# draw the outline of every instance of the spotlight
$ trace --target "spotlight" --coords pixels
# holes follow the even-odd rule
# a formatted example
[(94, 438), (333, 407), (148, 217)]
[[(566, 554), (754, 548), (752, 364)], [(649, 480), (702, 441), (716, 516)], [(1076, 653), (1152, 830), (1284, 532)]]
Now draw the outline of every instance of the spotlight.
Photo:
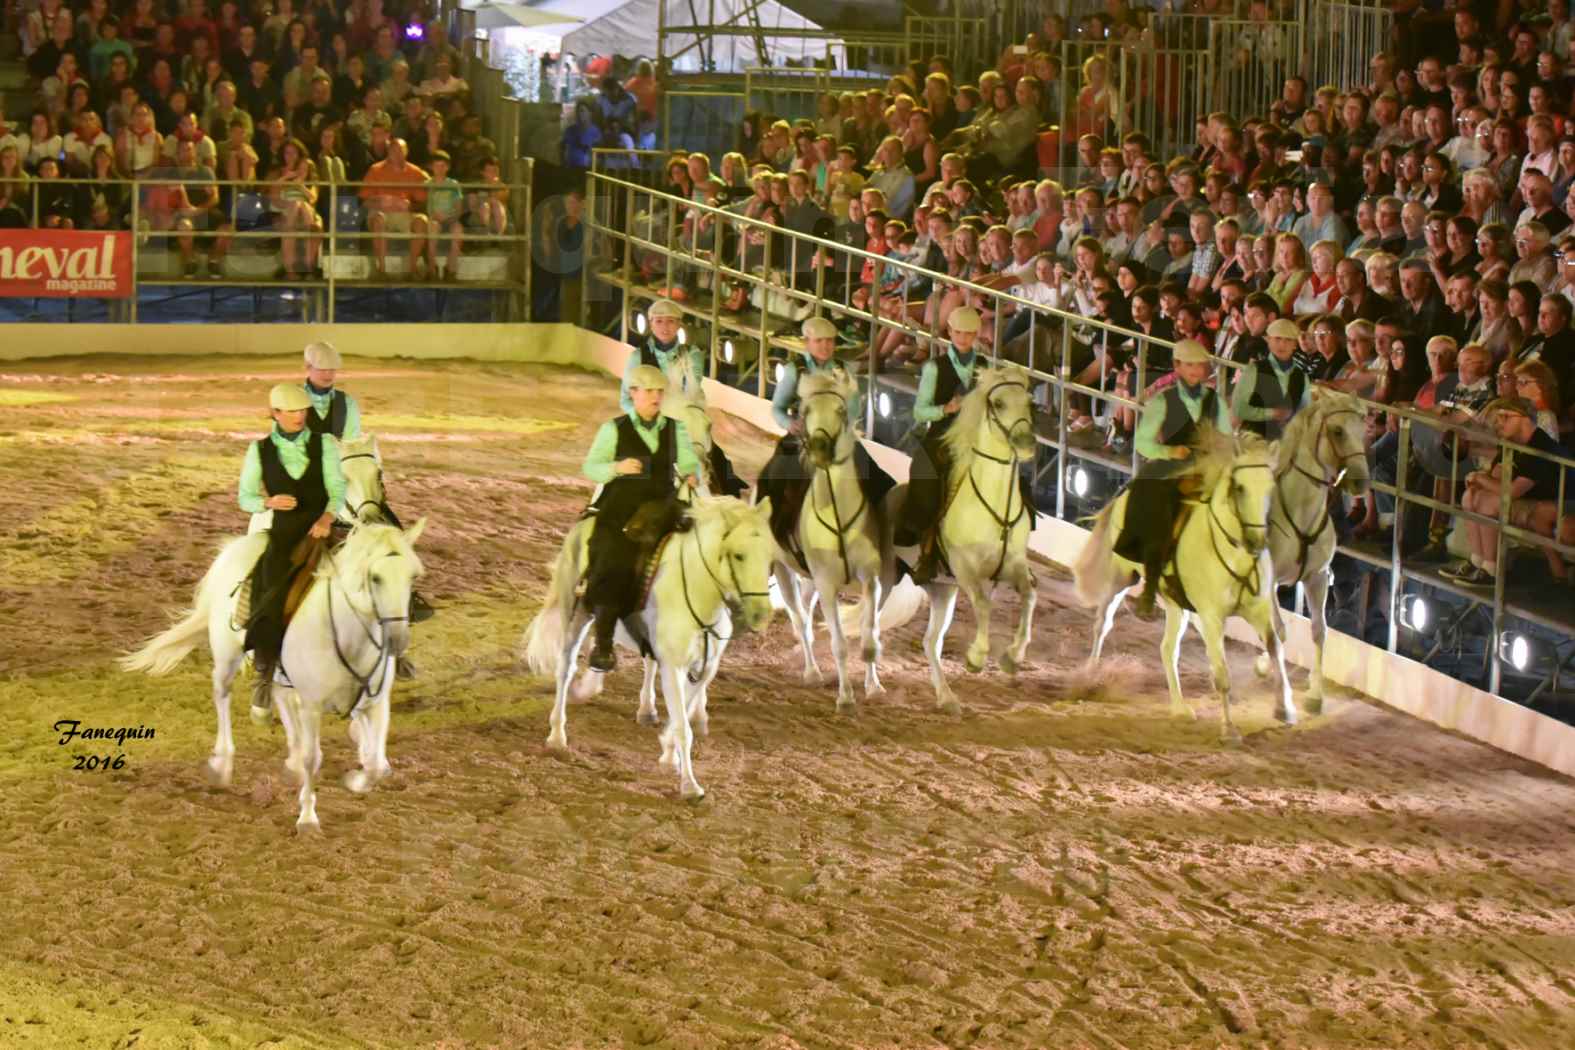
[(780, 362), (776, 364), (774, 372), (774, 381), (777, 383), (781, 383), (785, 374), (785, 365)]
[(680, 326), (677, 333), (677, 341), (679, 345), (687, 345), (687, 332), (685, 327)]
[(1506, 631), (1501, 633), (1499, 644), (1499, 658), (1511, 665), (1517, 671), (1524, 671), (1531, 665), (1533, 654), (1531, 642), (1526, 636), (1513, 632)]
[(1066, 484), (1067, 491), (1077, 498), (1082, 498), (1086, 497), (1091, 487), (1091, 479), (1086, 469), (1080, 466), (1074, 466), (1068, 474)]
[(647, 330), (647, 321), (644, 313), (637, 314), (635, 323), (637, 331), (640, 335), (644, 335)]
[(424, 40), (425, 34), (425, 27), (419, 22), (412, 22), (404, 27), (404, 35), (407, 40), (415, 42), (420, 42)]
[(893, 408), (892, 400), (889, 393), (883, 391), (879, 393), (877, 400), (877, 411), (881, 418), (890, 418)]
[(734, 362), (735, 350), (734, 343), (730, 338), (724, 341), (722, 349), (724, 361), (730, 364)]
[(1432, 610), (1426, 600), (1419, 595), (1410, 595), (1402, 598), (1399, 609), (1399, 620), (1402, 625), (1418, 633), (1425, 633), (1432, 624)]

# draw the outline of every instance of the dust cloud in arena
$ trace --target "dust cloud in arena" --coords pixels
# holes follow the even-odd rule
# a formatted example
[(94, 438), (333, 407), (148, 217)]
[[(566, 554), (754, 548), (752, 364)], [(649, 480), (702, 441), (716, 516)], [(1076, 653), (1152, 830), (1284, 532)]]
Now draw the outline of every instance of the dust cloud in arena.
[[(596, 423), (614, 413), (615, 384), (589, 374), (522, 366), (388, 362), (343, 374), (383, 447), (392, 503), (408, 520), (427, 515), (422, 590), (442, 611), (415, 632), (419, 676), (394, 691), (391, 779), (364, 798), (337, 786), (355, 756), (339, 722), (326, 733), (321, 837), (297, 837), (279, 730), (251, 726), (239, 691), (235, 786), (215, 790), (201, 774), (214, 732), (206, 657), (163, 680), (117, 674), (110, 662), (183, 606), (221, 539), (246, 527), (233, 495), (244, 443), (262, 432), (267, 384), (299, 374), (294, 359), (98, 359), (9, 366), (0, 388), (0, 678), (6, 724), (0, 756), (0, 1045), (11, 1047), (960, 1047), (1566, 1047), (1575, 1015), (1575, 784), (1348, 694), (1296, 729), (1276, 728), (1245, 649), (1232, 652), (1246, 746), (1220, 749), (1200, 642), (1187, 643), (1183, 680), (1203, 720), (1168, 719), (1155, 628), (1120, 619), (1115, 657), (1097, 677), (1081, 673), (1091, 615), (1073, 606), (1065, 573), (1042, 565), (1040, 615), (1024, 673), (964, 675), (965, 603), (947, 662), (967, 707), (961, 719), (935, 712), (919, 646), (923, 618), (887, 639), (889, 694), (837, 718), (832, 688), (803, 686), (786, 621), (733, 643), (711, 696), (711, 734), (696, 750), (704, 802), (679, 803), (653, 731), (634, 724), (637, 672), (628, 657), (603, 697), (571, 707), (567, 755), (544, 749), (549, 683), (522, 674), (514, 655), (560, 537), (590, 494), (577, 469)], [(125, 740), (123, 769), (79, 772), (53, 725), (152, 727), (155, 738)], [(749, 477), (769, 454), (768, 436), (721, 418), (716, 437)]]

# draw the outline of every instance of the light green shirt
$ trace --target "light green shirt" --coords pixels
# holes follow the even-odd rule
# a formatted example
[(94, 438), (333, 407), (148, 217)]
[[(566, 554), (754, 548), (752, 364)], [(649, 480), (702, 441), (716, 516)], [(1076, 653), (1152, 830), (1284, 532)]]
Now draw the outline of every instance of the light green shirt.
[[(339, 440), (350, 441), (361, 437), (361, 420), (358, 402), (353, 395), (345, 393), (346, 411), (344, 431)], [(333, 389), (322, 395), (313, 390), (309, 383), (302, 384), (312, 402), (313, 408), (318, 418), (326, 421), (330, 411)]]
[[(1167, 413), (1167, 399), (1171, 390), (1175, 390), (1182, 404), (1194, 422), (1201, 422), (1205, 394), (1209, 388), (1200, 385), (1196, 396), (1189, 392), (1186, 385), (1178, 382), (1145, 404), (1134, 437), (1134, 445), (1139, 454), (1149, 460), (1165, 460), (1170, 458), (1162, 431)], [(1215, 396), (1216, 417), (1210, 421), (1221, 434), (1233, 433), (1225, 398)]]
[[(1264, 364), (1261, 360), (1241, 373), (1234, 389), (1231, 401), (1231, 410), (1237, 420), (1259, 422), (1269, 420), (1274, 410), (1272, 406), (1256, 406), (1250, 403)], [(1282, 394), (1288, 398), (1291, 380), (1295, 369), (1293, 361), (1281, 362), (1271, 354), (1268, 359), (1268, 368), (1277, 381)], [(1309, 403), (1312, 384), (1310, 381), (1304, 384), (1300, 403), (1291, 407), (1293, 412), (1299, 411)]]
[[(934, 400), (938, 377), (938, 363), (931, 359), (923, 367), (913, 415), (917, 422), (933, 423), (945, 417), (944, 405), (937, 405)], [(971, 389), (973, 373), (980, 360), (978, 352), (969, 352), (966, 363), (954, 347), (948, 346), (947, 356), (962, 382), (964, 390)]]
[[(645, 425), (634, 411), (627, 413), (635, 425), (636, 433), (653, 454), (657, 451), (662, 430), (667, 426), (675, 427), (674, 437), (676, 469), (680, 478), (698, 476), (699, 464), (686, 429), (681, 422), (659, 416), (653, 425)], [(598, 484), (605, 484), (619, 476), (616, 471), (617, 423), (615, 419), (603, 423), (598, 430), (582, 466), (583, 475)]]
[[(684, 346), (675, 342), (671, 348), (665, 350), (648, 337), (648, 344), (657, 359), (658, 366), (666, 376), (683, 354), (688, 353), (692, 373), (698, 383), (705, 375), (706, 355), (698, 348), (691, 346), (686, 350)], [(641, 363), (641, 352), (637, 349), (629, 355), (622, 378), (620, 392), (620, 407), (627, 413), (633, 413), (634, 407), (629, 388), (630, 376)]]
[[(248, 444), (239, 483), (238, 502), (241, 509), (250, 513), (264, 512), (267, 495), (264, 489), (261, 461), (256, 442)], [(322, 437), (322, 468), (324, 484), (328, 497), (326, 512), (337, 515), (344, 505), (345, 481), (341, 468), (338, 442), (328, 433)], [(298, 479), (304, 475), (309, 464), (308, 441), (312, 433), (304, 427), (293, 439), (286, 438), (275, 424), (268, 438), (278, 451), (281, 464), (292, 479)]]

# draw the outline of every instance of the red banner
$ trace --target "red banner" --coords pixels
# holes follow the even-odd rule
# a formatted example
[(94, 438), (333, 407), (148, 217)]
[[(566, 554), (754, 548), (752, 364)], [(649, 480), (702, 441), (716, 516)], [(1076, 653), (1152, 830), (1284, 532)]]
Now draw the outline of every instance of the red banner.
[(133, 292), (132, 245), (130, 232), (69, 231), (33, 229), (0, 229), (0, 297), (56, 297), (129, 298)]

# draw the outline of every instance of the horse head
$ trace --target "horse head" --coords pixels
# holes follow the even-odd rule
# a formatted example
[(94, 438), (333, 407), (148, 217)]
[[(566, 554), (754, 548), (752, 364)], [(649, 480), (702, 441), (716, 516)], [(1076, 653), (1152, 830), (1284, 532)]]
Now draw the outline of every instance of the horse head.
[(948, 438), (967, 445), (967, 450), (988, 447), (1002, 447), (1017, 463), (1033, 460), (1037, 450), (1029, 375), (1019, 367), (1002, 363), (984, 368), (971, 391), (964, 398)]
[(717, 497), (704, 502), (716, 507), (722, 521), (722, 537), (716, 574), (724, 583), (731, 584), (734, 593), (724, 595), (736, 619), (746, 631), (761, 630), (771, 619), (773, 610), (769, 597), (769, 585), (776, 547), (770, 528), (770, 499), (766, 498), (752, 506), (732, 497)]
[(841, 460), (850, 452), (853, 434), (849, 421), (849, 403), (857, 393), (857, 380), (845, 371), (839, 370), (800, 378), (799, 382), (800, 416), (808, 439), (807, 448), (810, 461), (815, 467), (824, 469)]
[(1312, 440), (1299, 442), (1298, 449), (1309, 445), (1323, 475), (1349, 495), (1358, 497), (1366, 494), (1370, 486), (1370, 476), (1363, 436), (1365, 415), (1360, 401), (1353, 394), (1315, 386), (1308, 412), (1311, 416), (1306, 423)]
[(682, 424), (685, 428), (693, 451), (701, 467), (702, 475), (707, 473), (710, 454), (713, 446), (712, 423), (704, 404), (673, 393), (671, 386), (667, 395), (663, 400), (662, 409), (663, 415)]
[(360, 618), (382, 626), (389, 650), (396, 655), (402, 655), (410, 641), (409, 605), (415, 579), (423, 573), (424, 568), (413, 547), (427, 525), (424, 517), (406, 530), (380, 523), (364, 523), (357, 525), (332, 557), (325, 558), (319, 569), (319, 575), (328, 574)]
[(1267, 442), (1248, 431), (1230, 440), (1229, 459), (1219, 472), (1214, 491), (1214, 502), (1217, 510), (1226, 511), (1236, 520), (1243, 548), (1255, 555), (1264, 549), (1268, 541), (1268, 517), (1275, 484), (1275, 471), (1279, 450), (1279, 442)]
[(375, 436), (364, 434), (358, 438), (340, 442), (340, 463), (346, 486), (343, 516), (350, 524), (367, 523), (384, 523), (382, 508), (384, 497), (380, 453)]

